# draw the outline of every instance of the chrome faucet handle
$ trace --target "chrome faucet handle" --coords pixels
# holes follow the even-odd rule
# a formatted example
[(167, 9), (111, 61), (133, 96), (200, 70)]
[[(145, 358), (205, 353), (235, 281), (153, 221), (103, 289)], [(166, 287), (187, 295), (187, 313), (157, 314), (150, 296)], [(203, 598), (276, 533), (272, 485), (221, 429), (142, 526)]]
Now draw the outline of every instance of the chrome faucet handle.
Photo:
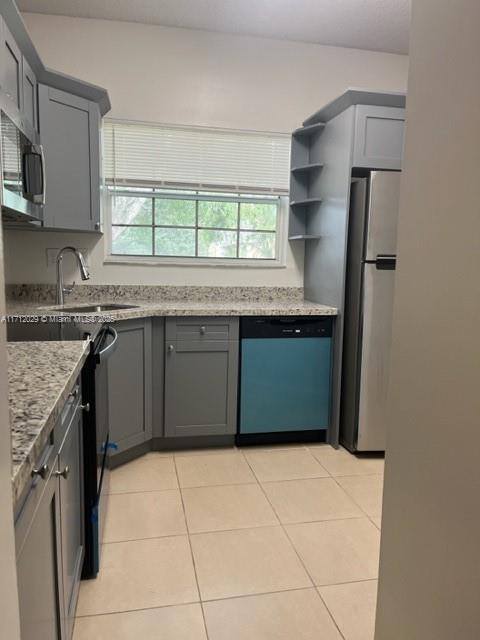
[(64, 293), (66, 293), (68, 294), (72, 292), (75, 286), (75, 281), (74, 281), (71, 286), (64, 285), (63, 288)]

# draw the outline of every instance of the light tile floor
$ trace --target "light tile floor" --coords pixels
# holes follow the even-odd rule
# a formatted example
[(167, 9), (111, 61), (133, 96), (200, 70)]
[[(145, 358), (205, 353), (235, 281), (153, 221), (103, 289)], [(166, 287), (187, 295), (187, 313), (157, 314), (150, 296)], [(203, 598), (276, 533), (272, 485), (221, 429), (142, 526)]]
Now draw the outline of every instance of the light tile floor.
[(326, 445), (298, 445), (149, 454), (112, 472), (111, 491), (103, 548), (101, 573), (97, 579), (81, 583), (74, 640), (260, 640), (373, 640), (378, 564), (383, 473), (383, 459), (356, 457), (342, 449), (337, 451)]

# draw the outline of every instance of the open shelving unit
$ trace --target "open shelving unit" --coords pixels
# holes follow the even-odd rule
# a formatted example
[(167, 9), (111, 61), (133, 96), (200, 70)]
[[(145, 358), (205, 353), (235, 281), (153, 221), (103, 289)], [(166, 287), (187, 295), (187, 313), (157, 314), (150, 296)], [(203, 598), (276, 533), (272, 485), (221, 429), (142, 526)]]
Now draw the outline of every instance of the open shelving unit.
[(319, 229), (319, 219), (321, 209), (322, 197), (319, 178), (324, 167), (324, 163), (321, 157), (319, 142), (325, 127), (325, 123), (317, 122), (295, 130), (292, 135), (290, 185), (290, 208), (288, 237), (290, 241), (318, 241), (322, 238)]
[(311, 163), (309, 164), (303, 165), (295, 167), (292, 166), (291, 171), (292, 173), (297, 175), (303, 173), (309, 173), (318, 170), (322, 169), (325, 165), (322, 163)]

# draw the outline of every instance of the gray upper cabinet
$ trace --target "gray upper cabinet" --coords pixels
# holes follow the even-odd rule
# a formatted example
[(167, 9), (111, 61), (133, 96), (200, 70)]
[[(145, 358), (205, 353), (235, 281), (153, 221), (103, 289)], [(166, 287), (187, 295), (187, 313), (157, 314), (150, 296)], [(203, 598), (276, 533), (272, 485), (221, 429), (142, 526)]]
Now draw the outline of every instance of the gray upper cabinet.
[(0, 28), (2, 47), (2, 53), (0, 57), (0, 89), (2, 97), (2, 106), (8, 114), (24, 131), (30, 138), (38, 129), (38, 89), (36, 77), (5, 22), (0, 18)]
[(15, 109), (22, 110), (22, 56), (21, 52), (5, 22), (2, 20), (1, 24), (2, 38), (1, 73), (1, 87), (3, 94), (7, 100)]
[(83, 486), (82, 414), (81, 406), (77, 405), (58, 455), (59, 476), (61, 527), (63, 600), (66, 638), (70, 638), (73, 632), (73, 625), (84, 554)]
[(46, 201), (44, 209), (44, 228), (86, 231), (100, 231), (100, 112), (97, 104), (84, 99), (44, 85), (39, 85), (39, 120), (40, 138), (44, 149), (46, 165)]
[(232, 434), (236, 433), (238, 366), (238, 318), (166, 318), (165, 368), (165, 437)]
[(355, 110), (355, 131), (353, 157), (353, 166), (361, 168), (396, 170), (400, 170), (402, 165), (403, 144), (405, 124), (405, 109), (400, 108), (364, 105), (356, 105)]
[(23, 114), (25, 119), (33, 129), (38, 130), (38, 88), (36, 78), (28, 63), (25, 58), (22, 58), (22, 75), (23, 107)]
[[(25, 504), (25, 510), (16, 525), (17, 537), (17, 573), (21, 629), (21, 640), (62, 640), (61, 623), (63, 605), (60, 596), (61, 588), (59, 582), (61, 575), (61, 552), (59, 544), (60, 520), (60, 507), (58, 483), (55, 466), (47, 480), (37, 479), (44, 490), (33, 517), (29, 513), (29, 504)], [(19, 540), (19, 536), (27, 529), (25, 536)], [(31, 500), (36, 500), (32, 495)]]
[(151, 319), (140, 319), (119, 322), (115, 324), (115, 328), (118, 333), (118, 346), (108, 359), (108, 387), (110, 440), (118, 446), (117, 452), (119, 453), (150, 440), (152, 436), (152, 336)]

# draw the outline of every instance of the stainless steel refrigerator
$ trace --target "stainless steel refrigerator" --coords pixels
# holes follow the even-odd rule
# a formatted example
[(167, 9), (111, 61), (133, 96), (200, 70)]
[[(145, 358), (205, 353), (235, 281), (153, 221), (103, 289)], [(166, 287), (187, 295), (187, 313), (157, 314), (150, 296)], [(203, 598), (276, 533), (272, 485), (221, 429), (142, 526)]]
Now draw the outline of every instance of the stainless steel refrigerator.
[(400, 172), (372, 171), (368, 177), (352, 179), (347, 262), (341, 408), (340, 431), (340, 442), (351, 451), (384, 451), (387, 416), (387, 397), (389, 378), (394, 287), (396, 259), (396, 236), (399, 202)]

